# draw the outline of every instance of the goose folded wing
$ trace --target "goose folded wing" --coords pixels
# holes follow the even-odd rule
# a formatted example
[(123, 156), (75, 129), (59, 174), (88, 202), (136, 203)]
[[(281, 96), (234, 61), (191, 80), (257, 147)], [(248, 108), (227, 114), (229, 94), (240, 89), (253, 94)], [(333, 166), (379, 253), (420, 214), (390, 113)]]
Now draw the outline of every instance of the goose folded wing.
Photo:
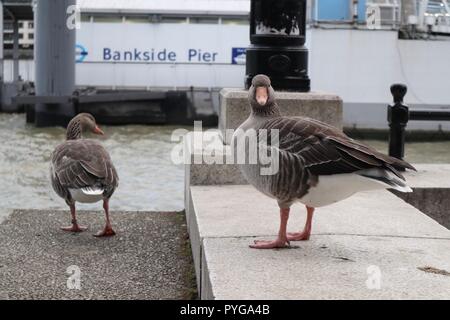
[(98, 182), (113, 185), (117, 184), (117, 179), (114, 168), (107, 154), (98, 149), (94, 150), (87, 145), (82, 145), (81, 147), (77, 145), (77, 148), (64, 148), (59, 150), (55, 150), (56, 165), (55, 166), (55, 172), (61, 184), (62, 185), (68, 188), (81, 188), (96, 185)]
[(384, 155), (373, 149), (348, 137), (340, 131), (328, 125), (316, 120), (305, 118), (290, 118), (282, 117), (282, 118), (271, 120), (264, 125), (264, 129), (269, 130), (268, 136), (272, 129), (278, 130), (279, 140), (279, 148), (281, 156), (288, 153), (297, 156), (305, 168), (315, 175), (326, 175), (346, 173), (350, 173), (361, 170), (378, 167), (388, 169), (401, 178), (404, 179), (394, 167), (401, 167), (415, 170), (411, 165), (403, 161)]

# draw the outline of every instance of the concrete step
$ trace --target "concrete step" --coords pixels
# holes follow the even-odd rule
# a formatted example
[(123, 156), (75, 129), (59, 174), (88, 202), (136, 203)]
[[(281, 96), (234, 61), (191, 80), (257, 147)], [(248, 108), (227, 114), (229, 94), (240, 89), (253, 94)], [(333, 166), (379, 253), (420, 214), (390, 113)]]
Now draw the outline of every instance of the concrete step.
[(408, 184), (413, 188), (429, 188), (450, 189), (450, 164), (414, 164), (414, 166), (417, 170), (417, 172), (411, 171), (407, 171), (405, 174)]
[[(309, 92), (305, 93), (297, 92), (275, 92), (277, 102), (283, 115), (288, 116), (307, 116), (327, 123), (338, 128), (342, 128), (343, 116), (343, 100), (337, 95), (324, 92)], [(225, 135), (228, 129), (235, 130), (247, 119), (250, 113), (250, 108), (247, 90), (226, 88), (220, 91), (219, 129), (223, 135), (225, 143), (230, 144), (230, 136)]]
[[(191, 186), (187, 218), (201, 299), (378, 299), (387, 298), (392, 299), (415, 298), (419, 299), (450, 298), (450, 285), (448, 274), (441, 270), (450, 271), (450, 231), (409, 204), (387, 191), (363, 192), (332, 206), (318, 209), (314, 219), (313, 233), (310, 241), (292, 243), (293, 248), (284, 250), (254, 250), (247, 246), (258, 238), (275, 238), (278, 228), (279, 216), (276, 202), (261, 194), (249, 185), (229, 186)], [(306, 213), (302, 206), (296, 204), (293, 208), (289, 224), (290, 231), (297, 231), (302, 228)], [(425, 272), (433, 270), (441, 274)], [(381, 281), (378, 286), (374, 278)]]
[[(104, 213), (80, 211), (78, 215), (79, 224), (90, 227), (87, 231), (75, 234), (64, 232), (59, 228), (70, 223), (70, 215), (68, 211), (43, 210), (14, 210), (0, 225), (0, 299), (26, 300), (31, 299), (61, 299), (66, 300), (106, 299), (132, 300), (151, 299), (188, 299), (195, 298), (195, 288), (192, 284), (192, 264), (188, 247), (184, 215), (179, 213), (137, 212), (111, 212), (111, 220), (117, 235), (109, 238), (96, 238), (91, 235), (104, 227)], [(77, 277), (80, 281), (77, 286)]]
[(417, 172), (406, 172), (407, 183), (414, 189), (414, 193), (394, 193), (398, 196), (435, 220), (450, 230), (450, 165), (446, 164), (418, 164), (416, 166)]
[[(450, 285), (447, 276), (420, 271), (417, 267), (436, 266), (449, 266), (448, 262), (450, 245), (450, 241), (444, 242), (442, 240), (359, 236), (345, 236), (325, 235), (316, 237), (292, 250), (269, 251), (243, 250), (252, 238), (206, 238), (204, 244), (205, 277), (202, 298), (227, 299), (393, 299), (450, 299)], [(379, 283), (375, 280), (379, 273)], [(446, 262), (442, 261), (443, 256), (447, 258)]]

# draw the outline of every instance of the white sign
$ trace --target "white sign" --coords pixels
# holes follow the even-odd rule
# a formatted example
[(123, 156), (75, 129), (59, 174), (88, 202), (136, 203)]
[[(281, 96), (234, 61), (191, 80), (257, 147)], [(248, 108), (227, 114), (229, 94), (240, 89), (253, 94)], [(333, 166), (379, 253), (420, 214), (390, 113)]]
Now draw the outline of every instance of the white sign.
[(236, 48), (246, 48), (248, 44), (248, 26), (212, 25), (208, 26), (197, 24), (165, 23), (83, 23), (81, 28), (77, 33), (77, 42), (78, 48), (84, 48), (85, 57), (79, 57), (78, 62), (146, 63), (229, 64), (238, 63), (235, 56)]

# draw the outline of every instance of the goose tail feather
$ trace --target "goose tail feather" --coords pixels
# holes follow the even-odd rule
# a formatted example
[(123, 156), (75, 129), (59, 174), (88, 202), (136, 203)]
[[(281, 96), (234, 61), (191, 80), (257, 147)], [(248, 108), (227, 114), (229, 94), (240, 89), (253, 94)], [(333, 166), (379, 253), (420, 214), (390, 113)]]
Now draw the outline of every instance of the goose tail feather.
[(360, 175), (377, 181), (382, 183), (386, 185), (390, 188), (404, 193), (410, 193), (414, 191), (407, 185), (405, 181), (385, 169), (374, 168), (372, 169), (368, 169), (357, 172)]
[(95, 187), (86, 187), (81, 189), (84, 194), (87, 195), (99, 195), (103, 194), (104, 190), (103, 188)]

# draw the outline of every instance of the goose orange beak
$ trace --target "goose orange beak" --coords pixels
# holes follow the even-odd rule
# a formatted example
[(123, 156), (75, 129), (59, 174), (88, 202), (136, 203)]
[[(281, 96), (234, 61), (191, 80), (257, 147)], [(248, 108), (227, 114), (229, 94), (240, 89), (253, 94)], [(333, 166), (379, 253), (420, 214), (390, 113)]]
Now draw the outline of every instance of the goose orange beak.
[(104, 132), (97, 126), (96, 126), (93, 131), (93, 133), (100, 135), (104, 135)]

